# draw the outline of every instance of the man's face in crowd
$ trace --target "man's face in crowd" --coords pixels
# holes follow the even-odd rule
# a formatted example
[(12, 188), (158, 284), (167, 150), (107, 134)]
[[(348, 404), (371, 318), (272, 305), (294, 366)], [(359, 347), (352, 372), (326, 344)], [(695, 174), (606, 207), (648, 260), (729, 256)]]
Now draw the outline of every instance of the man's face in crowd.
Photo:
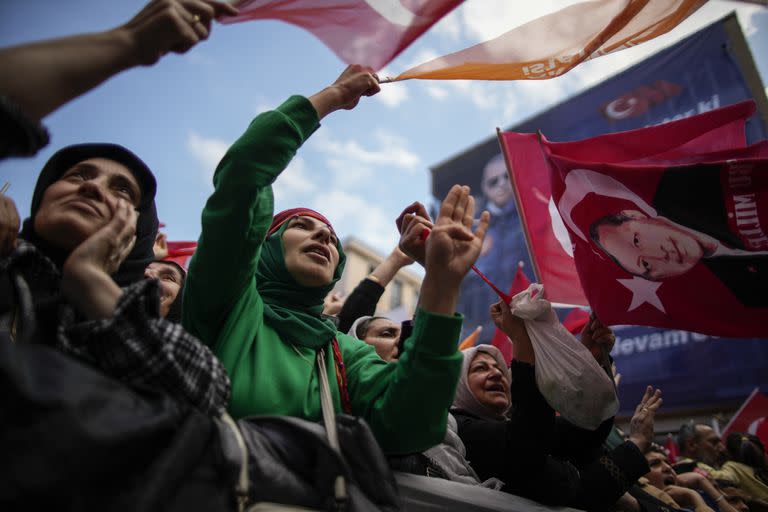
[(663, 217), (651, 218), (639, 211), (625, 211), (621, 212), (631, 218), (618, 225), (606, 224), (598, 225), (597, 232), (600, 244), (608, 254), (617, 260), (620, 265), (629, 272), (653, 280), (659, 280), (683, 274), (693, 268), (704, 255), (704, 249), (697, 239)]
[(669, 464), (666, 455), (652, 451), (645, 454), (646, 460), (650, 468), (650, 472), (645, 476), (653, 486), (658, 488), (663, 489), (670, 485), (677, 485), (677, 476), (674, 470)]
[(502, 207), (512, 200), (513, 190), (510, 182), (508, 173), (503, 159), (499, 157), (494, 157), (486, 166), (483, 171), (482, 186), (482, 191), (488, 200), (498, 207)]
[(710, 427), (705, 425), (696, 425), (696, 438), (693, 442), (693, 451), (695, 459), (713, 467), (718, 467), (726, 461), (727, 457), (727, 452), (725, 447), (717, 433)]

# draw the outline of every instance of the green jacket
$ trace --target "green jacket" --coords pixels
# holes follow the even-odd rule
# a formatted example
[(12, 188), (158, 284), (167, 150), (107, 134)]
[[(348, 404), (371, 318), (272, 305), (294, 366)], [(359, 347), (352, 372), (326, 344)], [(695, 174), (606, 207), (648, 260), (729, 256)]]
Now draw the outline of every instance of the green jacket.
[[(302, 143), (320, 126), (312, 104), (305, 97), (293, 96), (275, 110), (259, 115), (223, 158), (214, 175), (214, 190), (202, 214), (202, 232), (197, 250), (191, 262), (184, 290), (183, 324), (190, 332), (212, 348), (221, 359), (232, 380), (230, 411), (234, 417), (275, 414), (293, 416), (315, 421), (321, 420), (320, 395), (313, 350), (284, 343), (273, 328), (263, 322), (263, 303), (256, 286), (256, 268), (262, 244), (273, 216), (273, 197), (271, 185), (289, 163)], [(379, 358), (372, 347), (342, 333), (336, 334), (346, 369), (352, 412), (367, 421), (385, 452), (395, 454), (420, 452), (442, 441), (462, 362), (457, 346), (462, 320), (460, 315), (449, 317), (419, 310), (416, 315), (413, 335), (406, 341), (404, 353), (397, 363), (387, 363)], [(329, 380), (336, 409), (341, 410), (334, 364), (328, 363)]]

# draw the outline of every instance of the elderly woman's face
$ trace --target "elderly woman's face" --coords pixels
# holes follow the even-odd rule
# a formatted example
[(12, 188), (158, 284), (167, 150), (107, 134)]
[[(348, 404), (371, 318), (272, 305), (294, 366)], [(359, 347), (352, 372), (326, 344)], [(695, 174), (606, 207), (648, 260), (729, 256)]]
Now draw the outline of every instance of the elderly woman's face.
[(39, 236), (60, 249), (72, 250), (111, 220), (119, 199), (123, 199), (137, 207), (141, 200), (141, 190), (137, 181), (128, 168), (117, 162), (103, 158), (93, 158), (78, 163), (68, 170), (45, 190), (41, 203), (34, 220), (34, 227)]
[(494, 357), (484, 352), (477, 352), (470, 365), (467, 379), (470, 390), (478, 401), (485, 406), (501, 414), (510, 406), (510, 384), (504, 371)]
[(335, 271), (339, 261), (339, 255), (337, 247), (338, 240), (335, 234), (329, 226), (321, 221), (309, 216), (298, 216), (288, 221), (288, 225), (282, 236), (283, 248), (286, 268), (293, 278), (302, 286), (313, 287), (324, 286), (332, 282)]

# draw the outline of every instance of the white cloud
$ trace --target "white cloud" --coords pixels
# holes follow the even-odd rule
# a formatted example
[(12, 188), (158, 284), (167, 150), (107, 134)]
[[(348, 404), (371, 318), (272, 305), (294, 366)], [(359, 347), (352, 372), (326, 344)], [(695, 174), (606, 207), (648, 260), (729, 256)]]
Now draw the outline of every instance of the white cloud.
[(273, 185), (273, 193), (276, 202), (292, 201), (296, 197), (305, 195), (317, 189), (317, 185), (308, 171), (306, 161), (300, 156), (296, 156), (276, 180)]
[(425, 86), (428, 95), (437, 100), (441, 101), (447, 98), (451, 94), (446, 87), (438, 85), (431, 83), (426, 83)]
[(450, 40), (454, 42), (458, 42), (461, 39), (462, 27), (459, 11), (460, 10), (456, 9), (437, 22), (430, 30), (430, 34), (434, 34)]
[(371, 139), (378, 144), (375, 149), (366, 148), (355, 140), (342, 141), (334, 139), (327, 129), (317, 133), (313, 139), (313, 147), (333, 158), (349, 161), (355, 165), (363, 164), (368, 165), (380, 165), (412, 170), (416, 169), (420, 163), (420, 157), (408, 148), (407, 140), (399, 136), (382, 130), (375, 131)]
[(200, 163), (204, 171), (203, 176), (204, 181), (211, 186), (212, 178), (216, 167), (228, 149), (231, 143), (221, 139), (204, 137), (193, 131), (188, 135), (187, 142), (187, 147), (190, 151), (195, 159)]
[(369, 183), (374, 176), (374, 171), (371, 167), (347, 159), (335, 158), (331, 158), (327, 160), (326, 165), (333, 174), (335, 178), (334, 186), (342, 188), (351, 187), (363, 183)]
[(500, 0), (483, 0), (485, 1), (466, 2), (458, 9), (467, 37), (478, 42), (483, 42), (496, 37), (516, 27), (524, 24), (534, 19), (559, 10), (581, 0), (537, 0), (536, 2)]
[(357, 194), (353, 194), (338, 190), (333, 190), (316, 198), (312, 207), (320, 211), (329, 218), (337, 231), (343, 238), (348, 234), (352, 234), (382, 252), (388, 253), (397, 242), (398, 235), (394, 222), (394, 218), (390, 219), (381, 208)]
[[(403, 82), (395, 82), (393, 83), (389, 83), (381, 84), (381, 91), (374, 98), (383, 103), (388, 107), (393, 108), (398, 106), (409, 98), (408, 88)], [(389, 76), (393, 77), (396, 75), (382, 71), (379, 75), (381, 78)]]
[(414, 55), (410, 61), (404, 65), (405, 69), (409, 69), (425, 63), (437, 58), (441, 56), (441, 54), (434, 50), (430, 48), (424, 48)]

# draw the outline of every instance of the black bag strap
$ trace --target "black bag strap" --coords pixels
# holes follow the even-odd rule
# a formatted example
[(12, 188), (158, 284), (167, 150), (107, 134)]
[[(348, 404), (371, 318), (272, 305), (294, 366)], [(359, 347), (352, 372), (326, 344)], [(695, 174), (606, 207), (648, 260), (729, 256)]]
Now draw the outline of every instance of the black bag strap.
[(241, 463), (238, 477), (238, 481), (235, 487), (235, 493), (238, 512), (245, 512), (249, 497), (248, 453), (245, 441), (236, 422), (231, 417), (227, 412), (224, 412), (220, 418), (232, 433), (235, 439), (236, 443), (241, 455)]

